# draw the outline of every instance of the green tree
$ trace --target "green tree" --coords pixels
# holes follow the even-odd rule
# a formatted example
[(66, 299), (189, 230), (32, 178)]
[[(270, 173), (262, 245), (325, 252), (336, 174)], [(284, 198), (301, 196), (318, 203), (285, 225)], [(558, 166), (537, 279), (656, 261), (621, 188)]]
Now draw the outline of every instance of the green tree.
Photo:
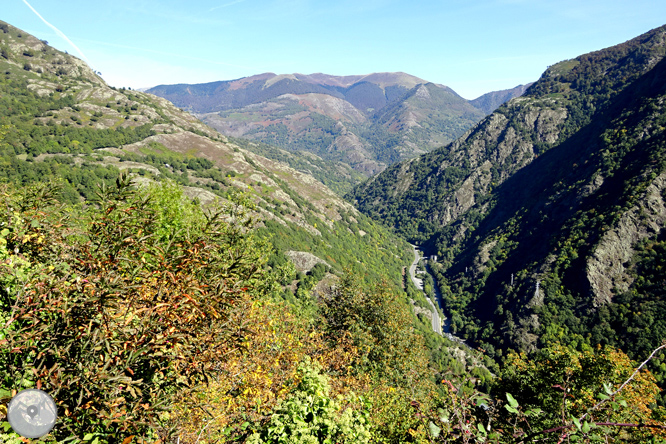
[[(258, 431), (252, 434), (246, 442), (250, 444), (288, 444), (361, 443), (370, 443), (370, 435), (367, 418), (369, 414), (362, 401), (352, 395), (350, 399), (332, 399), (328, 378), (320, 373), (321, 367), (307, 358), (299, 367), (298, 374), (300, 381), (293, 393), (272, 413), (268, 422), (260, 427)], [(350, 408), (349, 403), (361, 404), (361, 409)]]
[[(622, 351), (609, 347), (592, 350), (578, 351), (556, 344), (537, 352), (534, 356), (528, 357), (524, 354), (510, 354), (500, 376), (493, 387), (493, 393), (499, 398), (507, 398), (506, 408), (499, 409), (497, 429), (511, 430), (517, 436), (550, 436), (565, 437), (572, 433), (585, 421), (588, 425), (583, 435), (597, 434), (601, 436), (634, 440), (640, 442), (655, 435), (660, 429), (660, 409), (653, 410), (659, 390), (651, 373), (645, 370), (635, 373), (635, 364)], [(635, 424), (629, 428), (623, 428), (623, 424)]]
[(348, 272), (337, 285), (332, 295), (323, 301), (322, 311), (326, 330), (331, 338), (338, 339), (350, 335), (354, 344), (361, 353), (359, 357), (360, 370), (371, 372), (401, 386), (413, 386), (415, 380), (430, 378), (422, 337), (413, 329), (411, 316), (406, 305), (397, 293), (393, 292), (387, 284), (379, 283), (368, 289), (363, 288), (363, 281), (358, 275)]

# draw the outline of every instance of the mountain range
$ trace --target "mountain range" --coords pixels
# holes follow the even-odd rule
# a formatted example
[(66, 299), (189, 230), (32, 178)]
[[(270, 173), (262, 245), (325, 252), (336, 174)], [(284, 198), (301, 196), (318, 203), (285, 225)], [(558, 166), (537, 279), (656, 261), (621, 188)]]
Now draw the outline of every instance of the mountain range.
[(311, 152), (326, 160), (346, 164), (367, 177), (377, 173), (395, 162), (422, 154), (451, 141), (461, 135), (484, 116), (505, 101), (523, 93), (524, 86), (505, 91), (489, 93), (473, 101), (465, 100), (448, 87), (430, 82), (405, 73), (391, 72), (352, 76), (336, 76), (324, 74), (305, 75), (301, 74), (278, 75), (267, 73), (235, 80), (198, 84), (160, 85), (146, 91), (160, 96), (193, 113), (203, 121), (226, 135), (245, 138), (270, 144), (286, 149)]
[[(666, 52), (665, 28), (659, 28), (623, 44), (552, 65), (535, 84), (506, 93), (494, 93), (478, 99), (477, 106), (490, 108), (512, 95), (516, 95), (457, 140), (415, 158), (398, 162), (353, 190), (347, 197), (366, 215), (393, 227), (398, 233), (441, 259), (435, 267), (454, 330), (488, 349), (517, 348), (534, 350), (558, 327), (576, 338), (602, 326), (615, 334), (594, 333), (599, 341), (621, 342), (630, 335), (625, 324), (597, 319), (636, 289), (639, 262), (650, 269), (655, 261), (640, 262), (645, 249), (658, 248), (664, 221), (662, 183), (662, 134), (663, 57)], [(27, 183), (57, 171), (66, 177), (65, 194), (72, 201), (92, 197), (86, 174), (103, 181), (125, 168), (149, 180), (169, 177), (187, 187), (188, 193), (206, 203), (240, 188), (250, 193), (265, 227), (273, 234), (280, 251), (309, 251), (338, 269), (361, 259), (346, 257), (329, 239), (339, 235), (350, 245), (361, 239), (363, 264), (378, 272), (384, 259), (398, 269), (392, 258), (408, 255), (407, 247), (373, 258), (378, 239), (390, 236), (307, 172), (311, 170), (337, 184), (337, 174), (359, 180), (343, 162), (331, 163), (313, 153), (300, 153), (222, 135), (167, 101), (150, 94), (109, 87), (81, 61), (58, 51), (37, 39), (4, 23), (0, 47), (3, 97), (4, 178)], [(433, 97), (445, 98), (466, 111), (470, 105), (447, 88), (399, 72), (346, 77), (266, 74), (230, 82), (162, 87), (163, 92), (193, 99), (188, 107), (214, 107), (222, 112), (295, 100), (287, 90), (297, 91), (330, 114), (337, 109), (335, 126), (383, 115), (386, 123), (414, 103), (434, 103)], [(640, 341), (642, 352), (651, 344), (651, 336)], [(341, 106), (326, 108), (322, 96)], [(257, 154), (261, 150), (287, 164)], [(567, 314), (552, 314), (555, 304)], [(323, 115), (313, 111), (307, 119)]]

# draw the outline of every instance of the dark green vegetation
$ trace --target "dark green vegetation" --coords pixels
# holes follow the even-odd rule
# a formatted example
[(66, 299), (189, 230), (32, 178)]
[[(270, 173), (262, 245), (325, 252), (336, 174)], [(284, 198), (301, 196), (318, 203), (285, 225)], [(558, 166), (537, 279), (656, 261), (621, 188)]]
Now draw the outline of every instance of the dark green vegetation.
[[(623, 44), (551, 66), (524, 96), (498, 109), (461, 140), (414, 160), (394, 166), (353, 192), (361, 211), (388, 222), (409, 239), (423, 244), (425, 249), (439, 255), (441, 263), (434, 268), (455, 330), (497, 358), (513, 348), (532, 352), (556, 341), (577, 348), (598, 344), (619, 346), (634, 358), (641, 357), (664, 341), (663, 276), (660, 254), (665, 224), (666, 168), (666, 91), (665, 28), (660, 28)], [(652, 363), (658, 379), (663, 382), (663, 362), (660, 357)]]
[[(542, 434), (583, 439), (654, 439), (661, 428), (662, 410), (651, 408), (657, 389), (649, 372), (631, 376), (634, 364), (621, 352), (610, 348), (575, 352), (563, 347), (544, 348), (534, 362), (513, 354), (497, 380), (487, 379), (495, 399), (474, 390), (475, 380), (431, 367), (422, 335), (411, 326), (411, 317), (399, 294), (384, 285), (347, 272), (330, 297), (316, 304), (316, 311), (299, 316), (297, 306), (279, 302), (281, 267), (268, 264), (270, 245), (253, 230), (247, 196), (235, 196), (218, 211), (207, 210), (183, 196), (181, 187), (167, 184), (136, 191), (125, 176), (99, 192), (97, 205), (82, 207), (59, 203), (51, 183), (16, 188), (3, 185), (0, 242), (0, 370), (0, 398), (9, 399), (11, 391), (34, 386), (55, 395), (60, 420), (45, 442), (193, 442), (204, 437), (207, 442), (282, 443), (335, 441), (350, 443), (513, 441), (517, 438)], [(562, 421), (558, 394), (543, 397), (553, 381), (577, 401), (563, 407), (567, 419)], [(0, 435), (6, 443), (18, 440), (16, 434), (6, 433)], [(478, 407), (481, 402), (494, 405), (492, 412)], [(314, 267), (312, 276), (325, 272), (325, 267)]]
[[(520, 89), (499, 92), (478, 102), (479, 107), (463, 99), (450, 89), (403, 73), (379, 73), (362, 76), (339, 77), (326, 75), (276, 75), (268, 73), (237, 80), (195, 85), (161, 85), (148, 91), (166, 98), (195, 113), (204, 121), (227, 135), (243, 137), (281, 147), (286, 150), (313, 153), (329, 162), (348, 166), (367, 177), (398, 161), (420, 154), (455, 139), (481, 119), (487, 109), (522, 93)], [(346, 173), (344, 178), (336, 179), (347, 187), (359, 183), (358, 178)], [(271, 153), (262, 152), (269, 157)]]

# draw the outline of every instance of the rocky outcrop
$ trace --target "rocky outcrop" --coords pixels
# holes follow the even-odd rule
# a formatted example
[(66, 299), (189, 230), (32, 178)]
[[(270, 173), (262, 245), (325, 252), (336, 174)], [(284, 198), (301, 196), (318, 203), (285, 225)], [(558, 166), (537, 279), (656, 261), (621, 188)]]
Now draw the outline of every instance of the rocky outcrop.
[(285, 254), (292, 262), (297, 270), (305, 273), (309, 272), (316, 264), (321, 263), (329, 267), (331, 266), (327, 262), (320, 258), (312, 254), (307, 252), (297, 251), (290, 251), (285, 251)]
[[(383, 200), (375, 199), (370, 207), (391, 205), (391, 201), (406, 199), (408, 194), (418, 188), (424, 192), (433, 188), (449, 190), (439, 194), (434, 207), (429, 209), (429, 219), (444, 227), (472, 208), (482, 197), (489, 194), (519, 170), (530, 164), (539, 154), (534, 143), (553, 144), (558, 141), (562, 127), (567, 117), (567, 111), (564, 104), (553, 99), (518, 98), (509, 102), (503, 110), (489, 116), (472, 130), (448, 146), (418, 159), (410, 161), (392, 169), (393, 177), (389, 186), (385, 181), (379, 182), (387, 187)], [(447, 175), (450, 168), (458, 171), (465, 168), (466, 176), (455, 185)], [(433, 170), (425, 182), (418, 183), (413, 180), (414, 171)], [(370, 182), (357, 194), (376, 194), (374, 182)]]
[(666, 204), (664, 200), (664, 193), (666, 189), (666, 172), (662, 172), (647, 188), (644, 198), (640, 199), (639, 203), (623, 214), (616, 226), (604, 234), (587, 263), (587, 275), (593, 294), (594, 305), (597, 306), (611, 302), (613, 295), (618, 293), (627, 291), (633, 281), (633, 277), (628, 273), (628, 265), (635, 253), (634, 247), (637, 243), (658, 233), (666, 226)]
[[(445, 304), (460, 316), (469, 339), (530, 351), (557, 337), (581, 335), (603, 343), (605, 333), (616, 328), (618, 336), (637, 331), (636, 325), (627, 326), (646, 308), (618, 320), (611, 317), (622, 309), (602, 306), (632, 300), (660, 308), (661, 260), (645, 254), (652, 240), (661, 245), (666, 224), (666, 178), (664, 117), (666, 112), (666, 25), (625, 43), (553, 65), (523, 96), (510, 100), (453, 143), (405, 163), (390, 168), (352, 194), (363, 213), (382, 218), (406, 236), (443, 257), (440, 274)], [(640, 270), (657, 275), (634, 280)], [(650, 317), (662, 311), (651, 308)], [(639, 295), (633, 290), (643, 285)]]

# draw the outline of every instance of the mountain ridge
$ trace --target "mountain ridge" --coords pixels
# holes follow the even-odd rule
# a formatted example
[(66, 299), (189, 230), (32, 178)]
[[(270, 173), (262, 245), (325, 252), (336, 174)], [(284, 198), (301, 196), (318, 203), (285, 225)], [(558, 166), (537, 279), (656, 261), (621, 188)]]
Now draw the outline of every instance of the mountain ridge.
[[(403, 72), (386, 72), (347, 76), (335, 76), (323, 73), (307, 74), (283, 74), (265, 73), (240, 79), (197, 84), (159, 85), (147, 91), (168, 99), (193, 113), (202, 120), (223, 133), (276, 145), (286, 150), (311, 152), (329, 161), (343, 162), (366, 176), (371, 176), (397, 161), (419, 155), (453, 140), (479, 120), (486, 112), (460, 96), (447, 86), (430, 82)], [(515, 89), (500, 96), (507, 99), (522, 91)], [(487, 108), (492, 101), (488, 99), (484, 103)], [(321, 106), (314, 106), (312, 101), (317, 101)]]
[[(400, 204), (383, 215), (442, 259), (429, 258), (423, 291), (438, 296), (430, 272), (436, 276), (454, 329), (482, 350), (460, 347), (436, 333), (420, 308), (431, 307), (404, 272), (416, 253), (404, 240), (373, 222), (307, 172), (327, 167), (320, 157), (223, 136), (161, 97), (107, 86), (72, 57), (26, 39), (23, 32), (0, 22), (0, 119), (0, 169), (2, 202), (0, 315), (8, 320), (1, 329), (2, 400), (32, 384), (52, 394), (62, 414), (50, 440), (117, 442), (229, 441), (263, 443), (296, 439), (312, 442), (515, 442), (541, 438), (650, 441), (653, 431), (664, 427), (655, 379), (611, 343), (637, 356), (666, 334), (666, 125), (666, 29), (650, 34), (655, 47), (640, 44), (557, 65), (523, 97), (513, 99), (452, 144), (389, 168), (365, 185), (364, 207), (382, 206), (386, 187)], [(384, 114), (388, 124), (395, 115), (416, 132), (424, 124), (417, 115), (456, 97), (434, 84), (418, 84)], [(316, 92), (302, 105), (303, 95), (267, 102), (261, 106), (323, 106)], [(329, 146), (344, 149), (342, 140), (357, 137), (342, 123), (313, 112), (342, 135)], [(367, 104), (379, 85), (359, 83), (356, 100)], [(662, 386), (666, 378), (664, 357), (651, 360)], [(50, 179), (59, 181), (62, 203), (55, 200)], [(296, 169), (256, 153), (287, 159)], [(540, 352), (528, 356), (504, 352), (515, 349)], [(430, 228), (412, 217), (412, 212), (429, 220)], [(20, 440), (7, 429), (0, 436)], [(613, 292), (610, 303), (603, 298), (603, 291)], [(501, 368), (491, 358), (507, 358)]]
[(522, 96), (533, 83), (534, 82), (517, 86), (513, 88), (505, 90), (490, 92), (482, 95), (470, 101), (472, 104), (483, 111), (488, 115), (505, 103), (513, 98)]
[[(295, 81), (326, 89), (317, 88), (307, 92), (316, 93), (326, 91), (331, 95), (340, 98), (345, 97), (341, 91), (349, 88), (359, 83), (372, 83), (379, 86), (383, 89), (387, 87), (396, 86), (409, 89), (419, 84), (429, 83), (415, 76), (400, 72), (373, 73), (362, 75), (338, 76), (323, 73), (305, 74), (296, 73), (292, 74), (277, 74), (269, 72), (259, 74), (232, 80), (226, 80), (195, 84), (189, 84), (185, 83), (154, 86), (146, 89), (160, 96), (179, 94), (185, 96), (204, 96), (225, 91), (238, 91), (250, 84), (261, 83), (258, 87), (263, 90), (267, 89), (279, 82), (288, 81)], [(193, 112), (210, 112), (250, 105), (267, 99), (263, 96), (259, 98), (253, 97), (239, 102), (221, 101), (212, 106), (206, 103), (205, 109), (193, 102), (184, 107)], [(277, 93), (267, 98), (275, 98), (281, 94)]]

